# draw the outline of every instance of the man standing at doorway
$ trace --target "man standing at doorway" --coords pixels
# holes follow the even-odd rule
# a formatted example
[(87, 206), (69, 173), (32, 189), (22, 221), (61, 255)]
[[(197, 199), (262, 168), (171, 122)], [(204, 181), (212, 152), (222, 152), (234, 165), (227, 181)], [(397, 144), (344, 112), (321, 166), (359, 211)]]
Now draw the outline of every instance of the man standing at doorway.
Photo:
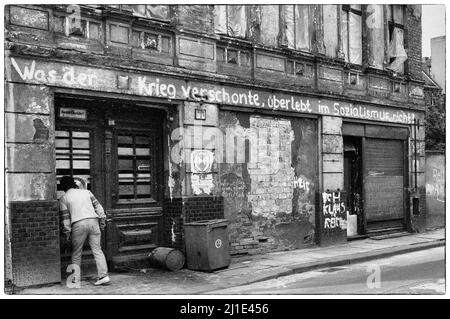
[[(60, 182), (61, 188), (65, 193), (60, 199), (60, 211), (63, 230), (67, 240), (71, 240), (72, 244), (72, 264), (81, 267), (82, 248), (87, 238), (94, 256), (98, 273), (98, 279), (94, 285), (99, 285), (108, 284), (110, 281), (105, 257), (101, 248), (101, 233), (100, 229), (104, 229), (106, 225), (106, 217), (103, 208), (94, 196), (89, 190), (79, 189), (78, 188), (73, 178), (69, 176), (63, 176)], [(80, 277), (75, 279), (79, 281)]]

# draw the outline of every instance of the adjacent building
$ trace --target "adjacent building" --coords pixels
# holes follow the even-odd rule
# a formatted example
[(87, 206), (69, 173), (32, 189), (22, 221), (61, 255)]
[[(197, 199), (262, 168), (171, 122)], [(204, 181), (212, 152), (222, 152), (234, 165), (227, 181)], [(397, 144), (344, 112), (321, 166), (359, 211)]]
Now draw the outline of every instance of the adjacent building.
[(13, 285), (22, 286), (58, 282), (68, 262), (70, 250), (60, 236), (58, 213), (58, 179), (64, 175), (73, 175), (82, 187), (90, 189), (104, 206), (108, 217), (103, 243), (110, 266), (141, 261), (157, 246), (184, 248), (183, 223), (222, 218), (227, 219), (231, 254), (253, 254), (342, 242), (348, 237), (369, 236), (392, 231), (421, 231), (425, 221), (424, 132), (423, 120), (425, 115), (421, 55), (421, 5), (31, 5), (10, 5), (5, 8), (5, 76), (6, 206), (5, 223), (6, 277)]
[(438, 36), (440, 37), (435, 37), (431, 39), (430, 44), (431, 42), (431, 68), (430, 73), (432, 77), (439, 85), (443, 90), (444, 95), (445, 93), (446, 74), (445, 72), (446, 64), (445, 66), (446, 54), (446, 43), (445, 45), (446, 37), (444, 36)]
[[(439, 61), (434, 63), (430, 58), (424, 58), (423, 65), (424, 91), (424, 99), (426, 107), (426, 120), (428, 123), (425, 134), (426, 142), (425, 174), (426, 178), (426, 209), (427, 213), (426, 224), (426, 228), (432, 228), (445, 227), (445, 218), (446, 214), (445, 205), (445, 109), (445, 76), (443, 79), (443, 87), (436, 81), (443, 78), (438, 73), (445, 74), (445, 37), (431, 38), (432, 56)], [(437, 44), (441, 45), (437, 50)], [(432, 70), (437, 70), (436, 74)]]

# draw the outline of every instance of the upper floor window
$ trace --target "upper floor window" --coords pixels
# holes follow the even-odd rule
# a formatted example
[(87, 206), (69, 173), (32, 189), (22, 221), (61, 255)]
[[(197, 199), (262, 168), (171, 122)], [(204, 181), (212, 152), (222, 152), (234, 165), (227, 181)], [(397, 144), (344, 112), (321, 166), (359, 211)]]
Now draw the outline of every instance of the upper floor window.
[(335, 58), (339, 50), (338, 21), (338, 5), (322, 5), (323, 23), (323, 30), (324, 38), (325, 54), (330, 57)]
[(310, 20), (309, 5), (285, 5), (284, 9), (286, 28), (286, 36), (287, 46), (290, 48), (300, 50), (310, 50), (310, 34), (309, 30)]
[(261, 5), (259, 10), (260, 18), (259, 17), (260, 25), (260, 40), (263, 45), (272, 46), (277, 46), (280, 42), (280, 5)]
[(385, 43), (384, 14), (383, 5), (379, 4), (371, 4), (366, 7), (365, 27), (367, 32), (368, 54), (368, 65), (374, 68), (382, 70), (384, 66), (385, 52)]
[(169, 6), (167, 5), (130, 5), (132, 9), (134, 14), (142, 16), (147, 18), (151, 18), (156, 19), (165, 20), (169, 19)]
[(387, 18), (389, 30), (389, 35), (388, 42), (389, 40), (388, 50), (389, 66), (388, 68), (396, 72), (400, 73), (404, 73), (404, 63), (407, 59), (407, 55), (404, 46), (404, 33), (403, 10), (403, 5), (387, 5)]
[(165, 20), (169, 20), (169, 5), (132, 5), (119, 4), (115, 5), (107, 5), (110, 7), (116, 8), (122, 10), (132, 10), (133, 14), (153, 19)]
[(247, 19), (246, 6), (242, 5), (216, 5), (214, 14), (215, 16), (215, 32), (221, 34), (225, 34), (234, 37), (238, 37), (245, 38), (247, 35)]
[(217, 60), (220, 62), (229, 64), (233, 64), (241, 66), (249, 67), (250, 65), (250, 54), (248, 51), (238, 50), (238, 49), (222, 47), (218, 46), (217, 49)]
[(350, 63), (357, 64), (362, 64), (362, 18), (361, 5), (342, 5), (341, 18), (341, 28), (342, 50), (345, 57), (345, 61)]

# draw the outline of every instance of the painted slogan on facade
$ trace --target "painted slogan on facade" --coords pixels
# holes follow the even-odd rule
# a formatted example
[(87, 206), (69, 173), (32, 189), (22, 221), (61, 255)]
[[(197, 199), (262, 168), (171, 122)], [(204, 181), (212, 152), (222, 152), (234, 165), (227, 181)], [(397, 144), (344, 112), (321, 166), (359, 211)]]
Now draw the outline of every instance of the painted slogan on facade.
[(333, 229), (337, 228), (342, 229), (347, 229), (347, 212), (345, 204), (345, 200), (343, 194), (339, 190), (334, 192), (322, 192), (322, 210), (324, 217), (324, 229)]
[(328, 191), (328, 190), (319, 194), (319, 200), (318, 198), (320, 213), (315, 216), (319, 219), (316, 223), (317, 228), (316, 231), (316, 240), (319, 245), (324, 245), (341, 241), (346, 241), (347, 233), (347, 218), (346, 197), (346, 193), (339, 190), (333, 191)]
[(345, 102), (328, 100), (283, 93), (275, 93), (204, 83), (200, 83), (165, 77), (128, 73), (121, 73), (106, 69), (93, 68), (57, 63), (51, 63), (10, 57), (12, 68), (8, 74), (9, 80), (66, 87), (77, 88), (164, 98), (172, 100), (195, 100), (204, 102), (283, 111), (344, 117), (407, 124), (412, 124), (416, 115), (412, 112), (396, 109), (379, 107), (371, 105), (361, 105)]

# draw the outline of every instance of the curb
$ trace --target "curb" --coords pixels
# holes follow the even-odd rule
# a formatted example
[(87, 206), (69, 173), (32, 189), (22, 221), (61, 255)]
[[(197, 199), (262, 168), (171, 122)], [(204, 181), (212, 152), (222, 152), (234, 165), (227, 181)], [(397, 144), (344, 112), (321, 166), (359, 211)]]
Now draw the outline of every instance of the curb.
[(341, 257), (334, 257), (324, 261), (316, 262), (303, 263), (296, 266), (287, 266), (291, 270), (280, 272), (276, 274), (265, 276), (266, 277), (247, 281), (241, 284), (245, 285), (259, 282), (274, 279), (281, 277), (305, 272), (313, 270), (352, 264), (363, 262), (371, 260), (389, 257), (394, 255), (398, 255), (428, 249), (445, 246), (445, 239), (441, 239), (430, 242), (424, 243), (410, 244), (394, 247), (378, 249), (374, 251), (353, 254)]

